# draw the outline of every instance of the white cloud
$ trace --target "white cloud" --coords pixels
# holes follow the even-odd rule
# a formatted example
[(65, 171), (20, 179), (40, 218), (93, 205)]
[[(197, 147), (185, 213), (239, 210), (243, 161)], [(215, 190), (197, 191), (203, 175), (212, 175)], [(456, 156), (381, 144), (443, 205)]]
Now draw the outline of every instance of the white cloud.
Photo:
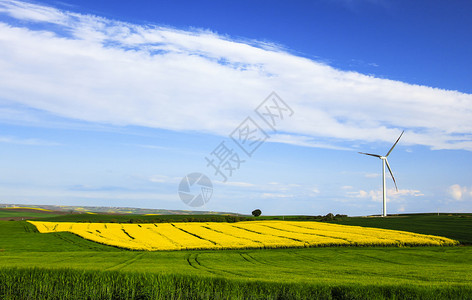
[[(418, 190), (402, 189), (398, 190), (398, 192), (394, 189), (387, 189), (387, 202), (401, 200), (408, 196), (413, 197), (418, 197), (425, 195)], [(347, 196), (353, 198), (369, 198), (375, 202), (381, 202), (383, 198), (383, 194), (382, 190), (372, 190), (368, 191), (360, 190), (359, 191), (347, 192)]]
[[(410, 84), (337, 70), (325, 64), (290, 54), (273, 45), (255, 42), (238, 41), (206, 31), (185, 31), (162, 27), (136, 25), (88, 15), (82, 15), (39, 5), (15, 1), (1, 1), (0, 12), (23, 21), (23, 28), (0, 22), (0, 99), (7, 110), (12, 103), (18, 107), (31, 108), (65, 118), (115, 125), (134, 125), (175, 130), (193, 130), (227, 136), (273, 89), (293, 108), (295, 115), (280, 125), (280, 134), (274, 135), (270, 141), (314, 147), (346, 149), (345, 141), (384, 141), (390, 143), (392, 138), (399, 135), (401, 129), (406, 128), (407, 132), (402, 140), (404, 144), (429, 146), (434, 149), (472, 149), (472, 95)], [(44, 23), (56, 24), (41, 30), (36, 29), (35, 24)]]
[(467, 199), (472, 199), (472, 187), (470, 187), (460, 186), (459, 184), (455, 184), (450, 186), (448, 190), (449, 194), (454, 200), (459, 201), (463, 201)]

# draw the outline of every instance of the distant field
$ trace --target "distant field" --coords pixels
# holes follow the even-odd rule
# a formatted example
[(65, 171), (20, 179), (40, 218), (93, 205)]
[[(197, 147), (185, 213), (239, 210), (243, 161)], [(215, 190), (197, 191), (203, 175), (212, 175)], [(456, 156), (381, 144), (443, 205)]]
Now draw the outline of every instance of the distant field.
[(60, 215), (60, 214), (44, 210), (38, 209), (29, 209), (31, 208), (25, 209), (27, 208), (21, 209), (12, 209), (0, 208), (0, 220), (18, 219), (25, 218), (39, 218), (47, 216), (48, 217), (55, 217)]
[[(34, 226), (23, 221), (0, 221), (0, 298), (15, 299), (42, 299), (46, 293), (57, 296), (51, 299), (68, 298), (89, 298), (108, 299), (144, 299), (152, 297), (160, 299), (288, 299), (472, 299), (472, 246), (438, 247), (344, 247), (250, 250), (224, 250), (163, 251), (157, 252), (129, 251), (89, 241), (67, 232), (39, 234)], [(431, 225), (437, 234), (444, 236), (461, 236), (464, 231), (471, 232), (469, 218), (458, 218), (456, 222), (450, 220), (456, 217), (440, 216), (435, 224), (431, 216), (412, 216), (404, 219), (407, 224), (416, 224), (415, 230), (428, 230), (426, 223)], [(373, 218), (375, 225), (402, 226), (396, 220), (388, 225), (390, 218)]]
[(77, 214), (90, 212), (94, 213), (105, 214), (137, 215), (144, 215), (148, 214), (159, 215), (232, 215), (237, 216), (241, 214), (227, 212), (194, 211), (184, 210), (149, 209), (147, 208), (125, 207), (113, 207), (91, 206), (84, 206), (86, 207), (78, 206), (56, 205), (33, 205), (11, 204), (0, 204), (0, 209), (6, 208), (9, 209), (15, 209), (27, 207), (34, 209), (39, 209), (48, 210), (56, 212), (70, 214), (72, 213)]

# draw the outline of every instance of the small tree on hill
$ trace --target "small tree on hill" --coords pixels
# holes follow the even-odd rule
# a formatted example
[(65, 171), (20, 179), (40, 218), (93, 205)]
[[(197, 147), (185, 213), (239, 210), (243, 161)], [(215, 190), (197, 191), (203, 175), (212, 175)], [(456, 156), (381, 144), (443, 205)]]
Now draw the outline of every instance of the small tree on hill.
[(334, 215), (331, 213), (329, 213), (322, 219), (330, 221), (335, 219)]
[(261, 215), (261, 210), (259, 209), (255, 209), (257, 210), (252, 211), (252, 215), (255, 217), (257, 217)]

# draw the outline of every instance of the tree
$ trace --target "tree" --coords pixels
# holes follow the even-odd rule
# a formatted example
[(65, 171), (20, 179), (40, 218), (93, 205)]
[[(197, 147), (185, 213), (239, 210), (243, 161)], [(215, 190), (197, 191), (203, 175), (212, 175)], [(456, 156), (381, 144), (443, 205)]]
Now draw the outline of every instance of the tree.
[(329, 213), (322, 219), (326, 220), (331, 221), (329, 220), (334, 220), (335, 218), (333, 214), (331, 213)]
[(261, 215), (261, 210), (259, 209), (255, 209), (257, 210), (252, 211), (252, 215), (255, 217), (257, 217)]

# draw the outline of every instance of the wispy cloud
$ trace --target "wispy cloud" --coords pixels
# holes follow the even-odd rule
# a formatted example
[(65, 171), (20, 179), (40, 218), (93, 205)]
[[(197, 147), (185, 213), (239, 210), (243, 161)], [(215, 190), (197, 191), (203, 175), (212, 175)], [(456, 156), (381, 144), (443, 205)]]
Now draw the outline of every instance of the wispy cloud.
[(218, 184), (232, 187), (245, 188), (251, 188), (256, 187), (256, 185), (251, 183), (246, 182), (230, 181), (225, 182), (221, 181), (215, 181), (216, 184)]
[(160, 150), (172, 150), (172, 148), (164, 146), (156, 145), (147, 145), (141, 144), (139, 145), (134, 145), (137, 147), (145, 148), (149, 149)]
[(288, 194), (272, 193), (264, 193), (260, 196), (263, 198), (293, 198), (294, 196), (295, 195)]
[(148, 177), (149, 182), (156, 183), (177, 183), (182, 179), (177, 177), (172, 177), (164, 175), (154, 175), (149, 178)]
[(101, 186), (81, 185), (73, 185), (68, 188), (69, 191), (93, 192), (123, 192), (130, 191), (130, 189), (128, 188), (123, 187), (119, 186)]
[[(146, 191), (129, 189), (118, 187), (107, 187), (77, 186), (65, 188), (53, 188), (41, 187), (39, 188), (29, 187), (22, 189), (0, 185), (0, 193), (4, 195), (8, 195), (8, 199), (15, 202), (22, 203), (26, 203), (25, 201), (33, 200), (42, 203), (52, 203), (63, 204), (72, 199), (76, 200), (79, 199), (84, 203), (91, 205), (97, 205), (101, 201), (106, 201), (98, 205), (104, 205), (112, 206), (119, 205), (131, 207), (136, 203), (144, 203), (141, 201), (149, 201), (149, 203), (155, 202), (163, 204), (167, 202), (181, 203), (174, 193), (161, 193), (154, 191)], [(92, 202), (87, 202), (88, 198)], [(77, 202), (71, 201), (72, 204)]]
[[(436, 149), (472, 149), (472, 95), (372, 77), (353, 72), (341, 71), (322, 63), (293, 55), (272, 44), (236, 40), (203, 30), (186, 31), (150, 25), (138, 25), (64, 11), (49, 7), (17, 1), (5, 0), (0, 2), (0, 13), (25, 22), (12, 24), (7, 21), (0, 22), (0, 98), (17, 105), (42, 111), (68, 119), (123, 126), (134, 125), (182, 131), (198, 131), (226, 136), (270, 91), (275, 90), (295, 111), (294, 117), (280, 125), (281, 133), (268, 141), (323, 148), (350, 149), (349, 143), (380, 141), (390, 142), (404, 127), (408, 130), (401, 142), (412, 145), (424, 145)], [(3, 109), (9, 109), (5, 103)]]
[(17, 19), (33, 21), (40, 22), (45, 22), (56, 23), (64, 25), (67, 23), (68, 16), (59, 11), (51, 7), (41, 6), (25, 2), (15, 1), (7, 1), (2, 1), (0, 8), (0, 12), (4, 12)]
[(62, 144), (58, 143), (34, 138), (25, 139), (8, 136), (0, 136), (0, 143), (15, 144), (19, 145), (36, 146), (58, 146)]

